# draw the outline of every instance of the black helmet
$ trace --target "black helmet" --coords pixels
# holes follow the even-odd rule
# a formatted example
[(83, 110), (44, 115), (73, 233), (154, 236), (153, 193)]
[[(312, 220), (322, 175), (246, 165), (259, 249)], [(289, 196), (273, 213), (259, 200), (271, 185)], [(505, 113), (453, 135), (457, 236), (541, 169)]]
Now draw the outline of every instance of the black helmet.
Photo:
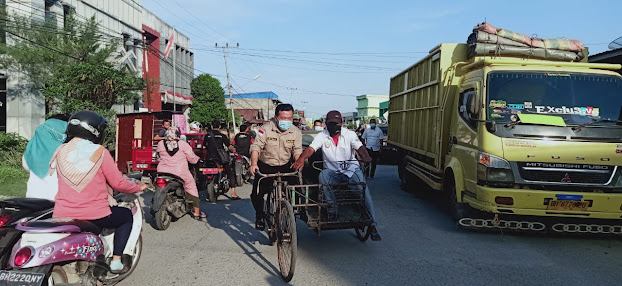
[(104, 132), (108, 125), (107, 120), (96, 112), (84, 110), (86, 111), (80, 111), (72, 115), (68, 121), (67, 134), (67, 140), (70, 140), (75, 137), (79, 137), (90, 141), (96, 144), (100, 144), (104, 136)]

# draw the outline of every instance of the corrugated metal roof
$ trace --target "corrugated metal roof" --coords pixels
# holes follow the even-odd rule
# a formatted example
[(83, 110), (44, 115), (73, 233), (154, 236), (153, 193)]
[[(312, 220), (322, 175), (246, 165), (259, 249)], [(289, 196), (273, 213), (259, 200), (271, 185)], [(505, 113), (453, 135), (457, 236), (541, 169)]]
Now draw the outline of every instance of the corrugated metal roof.
[(618, 57), (618, 56), (622, 55), (622, 48), (618, 48), (620, 49), (616, 49), (607, 51), (592, 55), (589, 56), (589, 62), (599, 62), (608, 58)]

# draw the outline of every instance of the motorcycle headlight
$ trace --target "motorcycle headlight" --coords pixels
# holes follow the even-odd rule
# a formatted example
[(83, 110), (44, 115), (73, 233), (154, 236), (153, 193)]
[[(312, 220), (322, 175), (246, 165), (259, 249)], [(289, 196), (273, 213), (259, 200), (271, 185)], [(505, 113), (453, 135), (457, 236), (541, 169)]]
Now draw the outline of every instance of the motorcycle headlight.
[(477, 175), (478, 181), (491, 182), (514, 182), (513, 174), (510, 166), (509, 162), (499, 157), (483, 152), (479, 152), (478, 156)]

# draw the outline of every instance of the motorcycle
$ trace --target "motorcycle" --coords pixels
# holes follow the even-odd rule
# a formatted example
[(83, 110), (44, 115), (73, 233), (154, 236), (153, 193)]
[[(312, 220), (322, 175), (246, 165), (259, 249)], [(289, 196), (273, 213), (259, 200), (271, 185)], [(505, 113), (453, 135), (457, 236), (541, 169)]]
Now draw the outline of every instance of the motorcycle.
[(155, 180), (155, 193), (151, 210), (156, 225), (156, 229), (161, 230), (166, 230), (169, 226), (173, 218), (178, 219), (188, 213), (192, 208), (192, 202), (188, 200), (188, 194), (184, 189), (184, 180), (175, 175), (167, 173), (158, 173)]
[(0, 285), (34, 285), (79, 284), (83, 285), (114, 284), (119, 282), (130, 275), (136, 267), (142, 252), (142, 238), (141, 234), (143, 219), (143, 214), (141, 205), (137, 195), (120, 193), (114, 196), (119, 206), (129, 208), (133, 215), (133, 224), (129, 239), (123, 253), (121, 261), (129, 270), (122, 274), (114, 274), (110, 272), (109, 263), (113, 255), (114, 229), (103, 229), (88, 221), (62, 218), (56, 218), (17, 223), (16, 229), (24, 232), (21, 239), (13, 247), (9, 263), (12, 268), (8, 270), (0, 270)]
[(54, 206), (54, 201), (44, 199), (28, 198), (14, 198), (0, 201), (0, 269), (7, 269), (8, 263), (12, 248), (21, 237), (23, 232), (14, 227), (21, 222), (42, 219), (51, 218)]
[(214, 203), (217, 201), (218, 196), (226, 194), (230, 190), (230, 185), (228, 176), (226, 172), (224, 167), (214, 159), (207, 158), (203, 165), (199, 170), (202, 175), (199, 185), (207, 189), (208, 198), (209, 202)]
[(250, 168), (250, 159), (243, 155), (236, 153), (234, 155), (233, 166), (232, 166), (235, 174), (236, 184), (238, 186), (243, 186), (244, 182), (246, 182), (250, 179), (251, 175), (249, 170)]

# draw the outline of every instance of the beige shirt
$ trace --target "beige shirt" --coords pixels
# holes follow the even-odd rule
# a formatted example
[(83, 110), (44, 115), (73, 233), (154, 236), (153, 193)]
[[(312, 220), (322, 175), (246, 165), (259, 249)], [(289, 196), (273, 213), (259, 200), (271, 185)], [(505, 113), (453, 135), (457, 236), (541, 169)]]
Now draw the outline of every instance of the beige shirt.
[(293, 125), (287, 130), (283, 132), (280, 130), (273, 120), (270, 121), (259, 128), (254, 142), (251, 146), (250, 151), (259, 151), (259, 160), (268, 165), (273, 166), (281, 166), (290, 162), (291, 158), (299, 156), (302, 152), (302, 133), (297, 127)]

